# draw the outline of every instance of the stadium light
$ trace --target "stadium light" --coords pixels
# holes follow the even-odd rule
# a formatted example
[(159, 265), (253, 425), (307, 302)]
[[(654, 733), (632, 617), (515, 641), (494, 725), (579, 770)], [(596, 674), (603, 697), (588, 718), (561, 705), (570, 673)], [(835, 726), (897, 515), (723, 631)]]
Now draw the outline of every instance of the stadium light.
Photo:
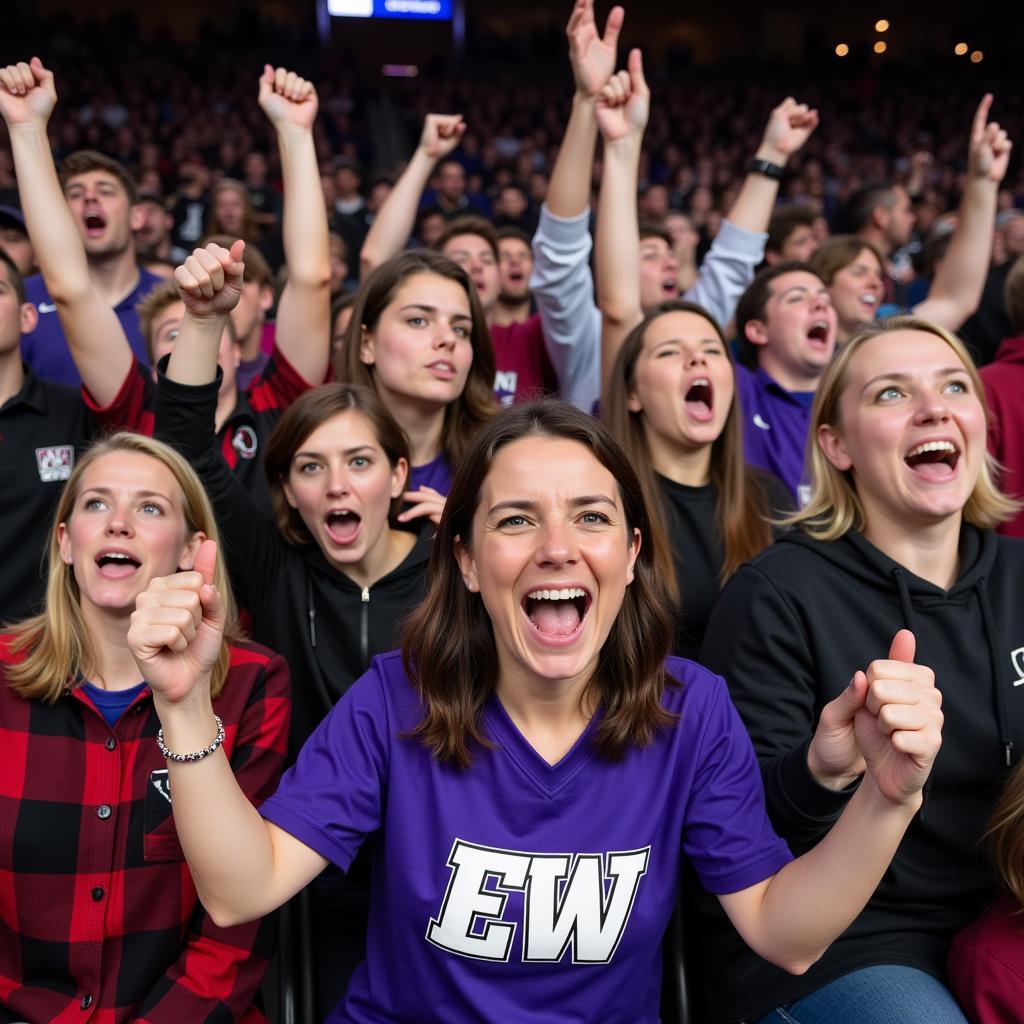
[(839, 43), (835, 48), (835, 54), (840, 57), (846, 56), (849, 52), (849, 46), (845, 43)]

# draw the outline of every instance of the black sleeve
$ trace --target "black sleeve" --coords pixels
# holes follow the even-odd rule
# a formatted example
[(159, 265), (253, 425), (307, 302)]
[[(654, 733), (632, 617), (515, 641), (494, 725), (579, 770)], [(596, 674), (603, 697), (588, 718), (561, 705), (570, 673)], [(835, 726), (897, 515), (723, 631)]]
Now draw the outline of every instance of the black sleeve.
[(796, 610), (760, 567), (749, 564), (741, 567), (729, 580), (715, 606), (705, 634), (700, 662), (726, 679), (733, 700), (749, 732), (762, 769), (767, 806), (775, 828), (798, 852), (815, 844), (839, 816), (855, 787), (837, 793), (819, 785), (807, 769), (807, 749), (816, 725), (822, 700), (810, 640)]
[(170, 444), (185, 456), (199, 475), (212, 503), (222, 539), (229, 576), (238, 604), (255, 612), (271, 594), (283, 568), (285, 543), (272, 522), (260, 511), (221, 455), (215, 432), (216, 405), (221, 376), (219, 367), (215, 381), (201, 385), (186, 385), (166, 377), (166, 358), (159, 364), (155, 413), (154, 436)]

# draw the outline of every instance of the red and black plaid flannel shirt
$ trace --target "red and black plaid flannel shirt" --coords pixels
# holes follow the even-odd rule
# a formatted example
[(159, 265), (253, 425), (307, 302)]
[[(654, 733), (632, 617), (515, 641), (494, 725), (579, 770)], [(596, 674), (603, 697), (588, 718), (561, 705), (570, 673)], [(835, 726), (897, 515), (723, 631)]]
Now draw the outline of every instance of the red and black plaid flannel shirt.
[[(148, 689), (141, 693), (112, 729), (82, 690), (72, 690), (53, 705), (18, 697), (6, 682), (3, 665), (11, 662), (7, 637), (0, 637), (0, 1022), (119, 1024), (133, 1020), (155, 1024), (191, 1024), (266, 1020), (250, 1004), (274, 949), (275, 931), (272, 920), (219, 929), (201, 907), (174, 828), (166, 764), (155, 744), (159, 725)], [(276, 789), (286, 749), (290, 712), (289, 674), (283, 659), (254, 644), (233, 646), (229, 677), (214, 706), (226, 726), (224, 747), (243, 792), (257, 805)]]

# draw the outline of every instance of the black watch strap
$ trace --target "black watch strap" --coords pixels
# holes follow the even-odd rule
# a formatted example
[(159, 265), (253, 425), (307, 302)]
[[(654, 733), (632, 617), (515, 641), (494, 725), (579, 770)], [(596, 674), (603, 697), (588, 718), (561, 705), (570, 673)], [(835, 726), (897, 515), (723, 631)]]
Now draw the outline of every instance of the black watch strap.
[(782, 165), (766, 160), (754, 158), (749, 165), (749, 172), (762, 175), (777, 181), (781, 181), (783, 177), (784, 169)]

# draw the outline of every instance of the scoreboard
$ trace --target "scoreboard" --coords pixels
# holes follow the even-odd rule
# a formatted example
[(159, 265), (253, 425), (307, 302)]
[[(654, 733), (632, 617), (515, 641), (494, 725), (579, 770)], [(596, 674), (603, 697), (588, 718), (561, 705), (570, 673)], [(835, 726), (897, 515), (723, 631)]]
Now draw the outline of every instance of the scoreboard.
[(327, 7), (329, 15), (340, 17), (352, 17), (368, 19), (387, 18), (433, 20), (452, 20), (452, 0), (328, 0)]

